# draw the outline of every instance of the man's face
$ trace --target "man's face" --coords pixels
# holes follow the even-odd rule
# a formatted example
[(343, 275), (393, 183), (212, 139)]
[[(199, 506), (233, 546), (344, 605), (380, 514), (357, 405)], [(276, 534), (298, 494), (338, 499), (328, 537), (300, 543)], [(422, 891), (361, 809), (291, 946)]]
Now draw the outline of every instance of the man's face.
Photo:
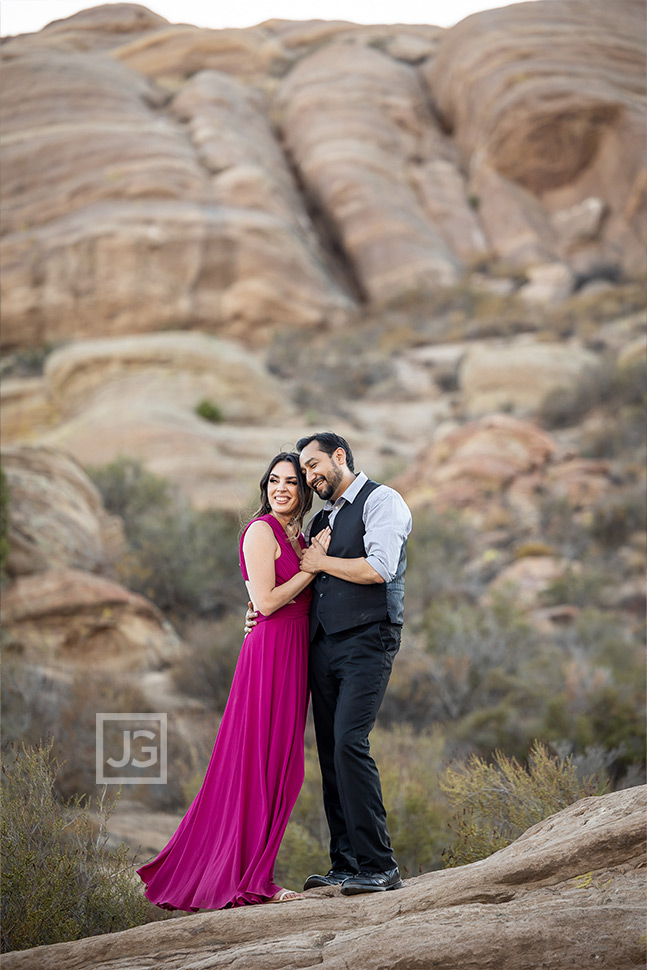
[(321, 450), (318, 441), (313, 441), (304, 448), (300, 455), (300, 463), (308, 485), (319, 497), (325, 500), (333, 498), (343, 480), (343, 466), (335, 458), (340, 457), (345, 460), (344, 449), (339, 449), (330, 456)]

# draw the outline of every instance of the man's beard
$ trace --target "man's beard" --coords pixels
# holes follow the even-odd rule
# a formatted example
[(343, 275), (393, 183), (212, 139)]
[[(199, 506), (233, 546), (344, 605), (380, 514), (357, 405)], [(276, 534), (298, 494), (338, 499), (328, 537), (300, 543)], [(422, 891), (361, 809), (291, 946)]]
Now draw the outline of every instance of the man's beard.
[(324, 483), (317, 488), (313, 489), (320, 498), (328, 501), (335, 492), (342, 480), (343, 476), (342, 471), (334, 467), (327, 475)]

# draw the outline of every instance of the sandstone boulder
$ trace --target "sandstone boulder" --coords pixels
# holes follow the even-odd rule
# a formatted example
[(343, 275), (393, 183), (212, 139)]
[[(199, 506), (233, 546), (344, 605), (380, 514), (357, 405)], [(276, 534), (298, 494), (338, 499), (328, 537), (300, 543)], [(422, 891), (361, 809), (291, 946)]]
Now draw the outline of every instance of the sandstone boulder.
[[(640, 0), (621, 0), (611, 5), (604, 0), (541, 0), (531, 3), (520, 3), (473, 15), (446, 32), (434, 57), (421, 67), (431, 95), (470, 172), (470, 189), (479, 200), (479, 215), (499, 255), (514, 263), (567, 259), (578, 271), (608, 262), (631, 274), (644, 272), (645, 195), (644, 118), (641, 102), (645, 88), (645, 9)], [(596, 199), (597, 218), (580, 220), (589, 199)]]
[(181, 644), (176, 634), (157, 608), (143, 597), (130, 592), (115, 582), (75, 569), (59, 568), (19, 578), (3, 593), (2, 618), (12, 652), (18, 652), (26, 663), (43, 664), (49, 667), (77, 667), (113, 673), (134, 672), (164, 666), (180, 654)]
[(571, 388), (586, 377), (594, 381), (600, 365), (598, 356), (575, 342), (539, 342), (522, 339), (500, 345), (494, 343), (477, 345), (468, 350), (460, 366), (459, 383), (464, 395), (466, 410), (470, 415), (478, 415), (505, 408), (522, 415), (536, 411), (549, 394)]
[(110, 567), (123, 550), (124, 540), (121, 520), (105, 511), (99, 492), (80, 466), (68, 455), (43, 447), (16, 446), (5, 448), (2, 453), (2, 464), (10, 490), (8, 539), (11, 547), (6, 569), (10, 576), (18, 576), (66, 566), (98, 573)]
[(510, 486), (516, 477), (542, 467), (558, 453), (558, 443), (548, 434), (531, 423), (500, 414), (494, 414), (480, 420), (471, 422), (436, 437), (432, 444), (422, 450), (409, 470), (395, 480), (395, 484), (412, 506), (431, 504), (438, 508), (451, 507), (477, 511), (488, 497), (498, 496)]
[(166, 405), (192, 412), (202, 399), (208, 399), (221, 411), (222, 420), (244, 422), (256, 419), (261, 415), (270, 420), (277, 420), (291, 413), (290, 404), (278, 381), (271, 376), (256, 355), (236, 343), (199, 333), (168, 332), (119, 338), (81, 341), (64, 346), (47, 357), (44, 374), (49, 395), (57, 411), (66, 417), (80, 413), (98, 399), (129, 400), (129, 406), (148, 403), (150, 407)]
[(524, 611), (537, 607), (540, 596), (570, 570), (580, 571), (582, 565), (561, 558), (545, 555), (537, 555), (524, 557), (504, 568), (490, 584), (484, 599), (491, 602), (492, 594), (500, 591), (512, 595), (517, 606)]
[(197, 965), (206, 970), (239, 964), (265, 970), (319, 966), (332, 970), (354, 966), (368, 970), (389, 967), (411, 970), (440, 966), (445, 970), (561, 970), (565, 967), (609, 966), (617, 970), (629, 970), (644, 962), (644, 866), (647, 789), (643, 786), (580, 801), (533, 827), (510, 846), (475, 864), (408, 879), (403, 890), (371, 896), (343, 897), (335, 890), (312, 890), (305, 900), (279, 908), (260, 906), (195, 915), (151, 924), (123, 932), (4, 955), (6, 970), (52, 970), (64, 965), (72, 970), (115, 970), (119, 967), (141, 970), (161, 961), (167, 970), (180, 970)]

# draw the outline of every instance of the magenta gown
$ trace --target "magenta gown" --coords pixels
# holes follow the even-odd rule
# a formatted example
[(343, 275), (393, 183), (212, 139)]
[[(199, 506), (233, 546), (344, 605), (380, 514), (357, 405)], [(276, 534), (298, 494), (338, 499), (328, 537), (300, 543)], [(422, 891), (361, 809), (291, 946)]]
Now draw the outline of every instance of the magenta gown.
[[(146, 897), (160, 907), (193, 911), (200, 909), (219, 909), (263, 902), (281, 889), (273, 880), (273, 871), (281, 840), (304, 779), (304, 737), (308, 700), (307, 678), (308, 620), (311, 592), (309, 586), (291, 602), (268, 617), (259, 615), (257, 626), (244, 639), (226, 706), (202, 787), (168, 844), (154, 860), (137, 870), (146, 885)], [(260, 517), (271, 525), (282, 552), (275, 562), (277, 586), (299, 571), (299, 559), (278, 521), (270, 514)], [(244, 533), (240, 541), (240, 561), (243, 578), (248, 579), (242, 548)]]

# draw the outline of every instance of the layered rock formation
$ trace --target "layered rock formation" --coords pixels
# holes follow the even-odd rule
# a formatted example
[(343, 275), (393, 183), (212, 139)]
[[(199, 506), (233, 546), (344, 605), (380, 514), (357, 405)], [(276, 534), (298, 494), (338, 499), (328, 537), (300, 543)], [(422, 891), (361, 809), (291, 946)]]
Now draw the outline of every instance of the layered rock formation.
[(320, 966), (334, 970), (354, 966), (369, 970), (388, 967), (417, 970), (437, 965), (449, 970), (560, 970), (566, 966), (607, 966), (624, 970), (644, 964), (645, 848), (644, 818), (647, 805), (647, 787), (582, 800), (530, 829), (512, 845), (475, 864), (406, 880), (404, 890), (375, 896), (343, 897), (335, 890), (311, 890), (305, 900), (279, 908), (258, 906), (238, 910), (199, 914), (108, 935), (8, 954), (3, 961), (7, 970), (48, 970), (64, 965), (72, 970), (114, 970), (126, 966), (131, 970), (160, 965), (171, 970), (197, 965), (207, 970), (239, 964), (263, 970)]
[(49, 570), (18, 578), (4, 594), (1, 613), (10, 651), (19, 651), (22, 662), (42, 668), (90, 670), (118, 674), (141, 672), (166, 666), (180, 655), (181, 644), (176, 634), (158, 609), (146, 599), (103, 577), (68, 568), (53, 568)]
[(79, 465), (68, 456), (49, 448), (15, 446), (2, 451), (2, 466), (6, 475), (11, 495), (8, 536), (10, 548), (6, 571), (12, 576), (29, 575), (49, 568), (68, 567), (94, 572), (105, 571), (124, 550), (123, 528), (119, 517), (107, 515), (98, 491)]
[(527, 297), (539, 301), (563, 297), (587, 274), (636, 275), (644, 270), (646, 176), (642, 149), (644, 28), (641, 0), (620, 0), (611, 7), (603, 0), (540, 0), (475, 15), (447, 32), (431, 27), (360, 27), (350, 24), (272, 22), (244, 31), (212, 31), (168, 23), (135, 4), (106, 5), (54, 24), (35, 35), (8, 39), (2, 45), (3, 81), (2, 288), (5, 347), (37, 346), (64, 339), (190, 328), (263, 340), (277, 326), (351, 325), (358, 307), (407, 302), (464, 280), (473, 264), (495, 258), (531, 278)]
[(466, 168), (489, 239), (500, 256), (519, 265), (563, 259), (581, 273), (605, 262), (645, 272), (645, 226), (639, 210), (644, 206), (647, 183), (644, 160), (644, 109), (645, 9), (640, 0), (622, 0), (612, 5), (584, 0), (565, 0), (556, 4), (522, 3), (469, 17), (447, 33), (434, 58), (421, 67), (429, 92)]
[(10, 554), (5, 568), (14, 581), (3, 591), (1, 615), (8, 656), (18, 655), (22, 663), (59, 676), (78, 670), (98, 670), (119, 675), (164, 668), (179, 654), (181, 642), (160, 611), (148, 600), (127, 590), (109, 576), (116, 559), (126, 551), (121, 519), (106, 512), (98, 491), (82, 469), (68, 454), (46, 447), (17, 446), (3, 449), (2, 464), (10, 490), (8, 533)]

